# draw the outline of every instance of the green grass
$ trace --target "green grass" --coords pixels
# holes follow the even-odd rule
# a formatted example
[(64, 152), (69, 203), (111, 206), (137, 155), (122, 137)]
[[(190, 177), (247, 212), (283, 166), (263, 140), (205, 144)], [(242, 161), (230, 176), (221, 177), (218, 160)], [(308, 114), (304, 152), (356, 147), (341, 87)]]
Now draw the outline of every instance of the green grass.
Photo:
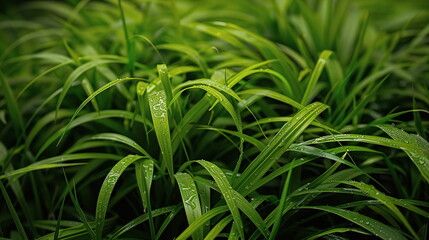
[(23, 4), (6, 2), (0, 14), (0, 239), (262, 239), (429, 239), (429, 34), (429, 4), (423, 0), (396, 2), (384, 0), (224, 1), (205, 0), (199, 3), (189, 0), (154, 1), (122, 0), (90, 1), (69, 0), (65, 1), (34, 1)]

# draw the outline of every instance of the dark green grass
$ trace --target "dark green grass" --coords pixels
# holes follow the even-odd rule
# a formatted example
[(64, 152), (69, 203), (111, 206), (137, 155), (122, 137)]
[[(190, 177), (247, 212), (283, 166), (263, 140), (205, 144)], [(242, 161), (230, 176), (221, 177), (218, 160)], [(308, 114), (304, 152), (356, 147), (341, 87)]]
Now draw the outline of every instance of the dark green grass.
[(429, 111), (429, 5), (424, 1), (393, 2), (382, 0), (261, 1), (160, 1), (34, 1), (24, 4), (6, 3), (0, 15), (0, 238), (8, 239), (309, 239), (427, 239), (429, 211), (429, 145), (428, 141)]

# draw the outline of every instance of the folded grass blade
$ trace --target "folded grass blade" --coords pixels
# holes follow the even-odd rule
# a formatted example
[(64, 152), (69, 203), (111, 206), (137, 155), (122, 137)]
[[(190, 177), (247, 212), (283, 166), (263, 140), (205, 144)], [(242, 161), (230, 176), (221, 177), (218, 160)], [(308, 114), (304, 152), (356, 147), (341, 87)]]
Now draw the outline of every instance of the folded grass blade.
[[(189, 174), (185, 173), (176, 173), (175, 176), (181, 195), (188, 222), (189, 225), (193, 223), (197, 219), (201, 216), (201, 207), (197, 189), (193, 179)], [(192, 238), (195, 240), (203, 238), (203, 230), (204, 229), (200, 228), (192, 234)]]

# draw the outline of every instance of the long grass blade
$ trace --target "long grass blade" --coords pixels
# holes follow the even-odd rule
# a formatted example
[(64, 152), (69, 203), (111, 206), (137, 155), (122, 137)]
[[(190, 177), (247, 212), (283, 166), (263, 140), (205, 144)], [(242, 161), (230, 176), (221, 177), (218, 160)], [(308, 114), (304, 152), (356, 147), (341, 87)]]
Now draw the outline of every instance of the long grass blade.
[(101, 187), (97, 201), (95, 219), (95, 224), (96, 222), (95, 228), (96, 240), (102, 240), (102, 233), (109, 201), (114, 188), (119, 178), (128, 166), (134, 162), (144, 157), (135, 155), (129, 155), (118, 162), (110, 171), (106, 177)]
[(23, 240), (28, 240), (28, 237), (25, 231), (17, 213), (9, 196), (4, 186), (2, 181), (0, 179), (0, 188), (4, 199), (9, 210), (13, 220), (17, 228), (18, 232), (20, 236)]
[(173, 182), (174, 180), (173, 155), (172, 143), (171, 142), (169, 120), (169, 116), (167, 108), (167, 102), (166, 95), (165, 91), (159, 91), (154, 93), (149, 96), (149, 102), (154, 128), (158, 142), (161, 151), (162, 159), (163, 159), (162, 164), (167, 167), (168, 174)]
[[(175, 176), (181, 195), (189, 226), (191, 224), (202, 215), (201, 210), (201, 206), (199, 198), (197, 189), (193, 179), (189, 174), (185, 173), (176, 173)], [(203, 238), (203, 229), (201, 228), (193, 233), (192, 238), (195, 240)]]
[(244, 171), (237, 181), (236, 188), (238, 192), (242, 192), (251, 187), (270, 169), (280, 155), (284, 153), (287, 149), (305, 129), (321, 112), (327, 108), (326, 105), (319, 103), (314, 103), (309, 105), (296, 114), (290, 121), (285, 124), (256, 158), (251, 163)]
[(238, 229), (239, 235), (242, 239), (245, 239), (243, 229), (243, 225), (241, 217), (235, 200), (235, 196), (234, 191), (228, 181), (228, 180), (223, 172), (219, 167), (212, 163), (202, 160), (196, 161), (205, 168), (213, 178), (218, 186), (223, 196), (232, 215), (235, 223)]
[(356, 212), (330, 206), (308, 206), (303, 208), (319, 210), (329, 212), (337, 215), (344, 218), (349, 221), (354, 223), (374, 234), (374, 235), (383, 239), (392, 239), (403, 240), (407, 239), (401, 232), (395, 229), (376, 220)]

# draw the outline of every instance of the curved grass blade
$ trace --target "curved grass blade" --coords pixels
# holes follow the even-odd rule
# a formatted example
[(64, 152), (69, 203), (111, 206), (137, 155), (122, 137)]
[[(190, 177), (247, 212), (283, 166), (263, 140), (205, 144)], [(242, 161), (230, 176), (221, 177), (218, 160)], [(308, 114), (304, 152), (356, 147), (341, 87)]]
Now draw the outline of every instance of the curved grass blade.
[(408, 230), (415, 239), (418, 239), (417, 233), (414, 230), (406, 218), (401, 212), (395, 205), (395, 202), (391, 201), (391, 198), (382, 193), (375, 188), (374, 186), (366, 184), (362, 182), (358, 182), (346, 181), (342, 183), (345, 184), (353, 186), (360, 189), (370, 197), (376, 199), (386, 206), (397, 218)]
[(244, 235), (243, 226), (242, 220), (236, 203), (234, 191), (228, 181), (225, 175), (221, 169), (213, 163), (202, 160), (195, 161), (203, 166), (209, 173), (213, 178), (218, 186), (223, 196), (232, 215), (237, 228), (239, 232), (239, 236), (243, 239), (245, 239)]
[(62, 62), (52, 67), (41, 73), (31, 80), (19, 93), (16, 98), (17, 99), (19, 99), (22, 94), (31, 86), (37, 81), (41, 78), (50, 73), (64, 66), (66, 66), (73, 63), (73, 61), (72, 60), (68, 60), (64, 62)]
[(310, 77), (310, 79), (303, 96), (302, 95), (301, 104), (303, 105), (307, 105), (310, 101), (311, 95), (313, 92), (318, 80), (319, 79), (327, 60), (332, 53), (332, 51), (326, 50), (324, 50), (320, 55), (315, 67)]
[(179, 213), (183, 206), (182, 204), (178, 204), (169, 214), (165, 219), (162, 225), (158, 229), (157, 236), (156, 234), (155, 239), (160, 239), (160, 237), (164, 231), (177, 214)]
[(143, 123), (145, 121), (139, 116), (135, 117), (132, 112), (120, 110), (103, 110), (98, 113), (96, 112), (92, 112), (84, 115), (68, 123), (68, 125), (62, 128), (53, 134), (46, 140), (45, 140), (43, 144), (39, 149), (38, 153), (36, 155), (36, 159), (56, 140), (65, 134), (66, 129), (68, 130), (85, 123), (102, 119), (114, 118), (133, 119), (136, 121)]
[(241, 193), (247, 188), (248, 189), (261, 178), (272, 166), (275, 162), (289, 147), (299, 136), (312, 121), (323, 111), (329, 107), (321, 103), (316, 102), (307, 106), (296, 114), (290, 121), (285, 124), (261, 152), (250, 164), (243, 172), (241, 176), (238, 179), (236, 186), (237, 191)]
[(406, 240), (407, 238), (403, 236), (401, 232), (395, 229), (376, 220), (356, 212), (330, 206), (307, 206), (301, 208), (308, 209), (312, 209), (324, 211), (332, 213), (344, 218), (351, 222), (352, 222), (358, 225), (372, 233), (376, 236), (383, 239), (398, 240)]
[[(77, 224), (79, 225), (73, 224), (68, 224), (73, 226), (63, 229), (59, 230), (59, 233), (60, 239), (91, 239), (91, 237), (88, 233), (88, 231), (84, 224)], [(37, 240), (52, 240), (53, 238), (54, 233), (50, 233), (50, 234), (45, 235), (36, 239)], [(107, 226), (112, 226), (112, 224), (117, 220), (114, 218), (109, 218), (111, 219), (106, 219), (105, 224)], [(88, 223), (91, 229), (93, 229), (95, 224), (94, 222), (90, 222)]]
[[(139, 78), (124, 78), (120, 79), (117, 79), (113, 81), (108, 83), (97, 90), (92, 94), (86, 98), (76, 110), (69, 122), (64, 129), (62, 133), (59, 141), (57, 145), (60, 143), (64, 135), (67, 131), (69, 129), (70, 125), (72, 122), (83, 108), (93, 99), (99, 94), (104, 91), (113, 86), (121, 82), (131, 80), (142, 80)], [(59, 105), (57, 103), (57, 107), (56, 112), (58, 112)], [(64, 92), (64, 88), (63, 90), (62, 94)], [(60, 94), (60, 98), (61, 100), (61, 96)]]
[(216, 207), (210, 210), (199, 218), (197, 219), (180, 234), (176, 239), (177, 240), (187, 240), (193, 233), (195, 231), (202, 227), (204, 223), (208, 221), (214, 217), (220, 214), (224, 213), (228, 211), (228, 206), (223, 205), (225, 206), (222, 206)]
[[(125, 233), (131, 229), (144, 222), (148, 220), (149, 220), (149, 215), (150, 214), (146, 213), (134, 219), (122, 227), (111, 235), (110, 235), (108, 239), (118, 239), (119, 236)], [(178, 208), (175, 206), (170, 206), (161, 208), (152, 211), (152, 217), (156, 217), (173, 211)]]
[(270, 233), (265, 223), (259, 214), (252, 205), (252, 204), (247, 201), (241, 194), (233, 190), (232, 190), (234, 195), (234, 199), (238, 207), (255, 225), (264, 236), (267, 240), (270, 234)]
[(87, 137), (85, 137), (84, 140), (90, 139), (93, 140), (105, 140), (117, 142), (122, 143), (131, 147), (135, 149), (141, 153), (143, 155), (151, 158), (151, 157), (147, 151), (145, 150), (138, 144), (133, 140), (126, 136), (120, 134), (114, 133), (101, 133), (99, 134), (94, 135)]
[(241, 95), (251, 95), (253, 96), (257, 95), (267, 97), (285, 103), (294, 107), (298, 109), (299, 110), (305, 107), (303, 105), (284, 95), (280, 93), (270, 90), (266, 89), (262, 89), (252, 88), (253, 89), (249, 89), (241, 91), (236, 94)]
[(154, 128), (163, 159), (162, 165), (166, 166), (167, 170), (172, 182), (174, 181), (173, 156), (172, 144), (171, 142), (169, 121), (168, 119), (167, 102), (166, 95), (165, 91), (159, 91), (154, 93), (149, 96), (149, 104), (153, 122)]
[[(191, 224), (202, 215), (200, 202), (197, 189), (193, 179), (189, 174), (185, 173), (176, 173), (175, 176), (181, 195), (189, 226)], [(192, 234), (192, 238), (195, 240), (203, 238), (203, 228), (200, 228)]]
[[(84, 89), (84, 90), (88, 97), (89, 96), (94, 93), (94, 91), (90, 82), (89, 82), (86, 78), (82, 80), (82, 86)], [(95, 110), (98, 112), (99, 110), (98, 104), (95, 98), (94, 97), (91, 101), (92, 104)]]
[(335, 233), (336, 233), (354, 232), (366, 235), (368, 235), (368, 232), (360, 230), (361, 229), (351, 228), (333, 228), (335, 229), (330, 229), (314, 235), (305, 239), (306, 240), (312, 240), (319, 239), (325, 236)]
[(426, 180), (429, 184), (429, 143), (423, 138), (417, 135), (409, 134), (405, 132), (390, 125), (378, 125), (378, 127), (388, 134), (392, 138), (397, 141), (402, 142), (406, 144), (411, 144), (418, 147), (422, 149), (426, 149), (426, 151), (421, 151), (403, 148), (404, 152), (408, 155), (420, 172), (421, 174)]
[(212, 228), (209, 233), (205, 236), (204, 240), (215, 240), (218, 236), (221, 231), (230, 223), (233, 219), (232, 215), (228, 215), (230, 216), (225, 217), (222, 219), (213, 227)]
[(120, 160), (110, 171), (106, 177), (103, 183), (98, 196), (96, 209), (95, 220), (95, 231), (97, 240), (101, 240), (104, 223), (109, 201), (115, 185), (119, 178), (123, 172), (129, 165), (138, 160), (144, 157), (135, 155), (128, 155), (128, 156)]
[(113, 63), (122, 63), (122, 61), (118, 60), (103, 60), (97, 59), (99, 60), (94, 60), (90, 62), (84, 64), (80, 66), (73, 71), (65, 82), (63, 88), (63, 90), (60, 95), (56, 106), (57, 113), (67, 93), (73, 82), (79, 78), (83, 73), (99, 65)]
[(31, 165), (26, 167), (25, 167), (9, 172), (5, 173), (4, 175), (0, 175), (0, 180), (6, 178), (13, 177), (12, 181), (13, 180), (15, 180), (19, 177), (26, 173), (38, 170), (50, 169), (51, 168), (69, 167), (81, 165), (86, 164), (84, 163), (68, 163), (70, 164), (64, 163), (56, 163), (48, 164), (50, 163), (46, 163), (44, 164)]
[(209, 76), (208, 71), (208, 67), (206, 62), (196, 50), (186, 45), (180, 44), (176, 44), (170, 43), (172, 44), (166, 44), (158, 45), (159, 50), (160, 49), (165, 49), (167, 50), (180, 52), (186, 54), (191, 60), (192, 61), (199, 66), (201, 71), (202, 71), (204, 76), (207, 77)]

